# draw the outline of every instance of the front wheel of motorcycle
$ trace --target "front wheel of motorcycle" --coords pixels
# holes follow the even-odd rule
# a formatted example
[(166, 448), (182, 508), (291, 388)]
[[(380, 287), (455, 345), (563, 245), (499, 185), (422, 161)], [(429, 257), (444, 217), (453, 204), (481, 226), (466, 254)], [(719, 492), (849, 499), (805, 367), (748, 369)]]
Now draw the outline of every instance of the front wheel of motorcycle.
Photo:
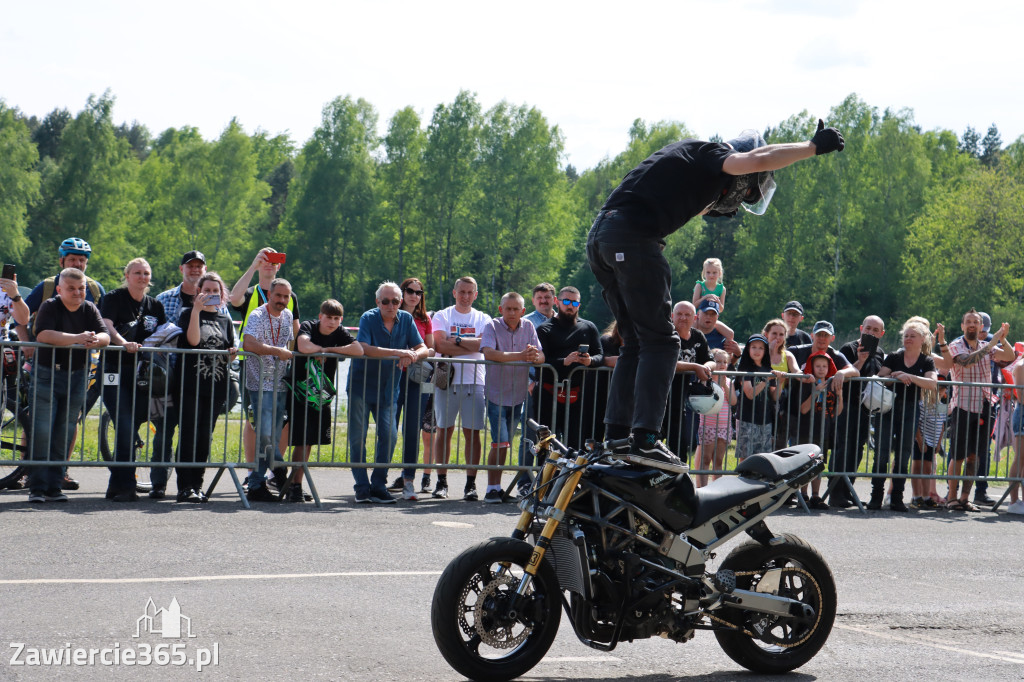
[(737, 589), (758, 590), (759, 582), (773, 569), (781, 569), (781, 573), (772, 573), (769, 580), (779, 579), (778, 590), (765, 590), (809, 605), (814, 610), (811, 617), (783, 617), (729, 608), (719, 610), (715, 614), (743, 631), (716, 630), (715, 635), (724, 652), (737, 663), (754, 672), (772, 674), (788, 672), (805, 664), (820, 650), (829, 636), (836, 614), (837, 602), (835, 582), (831, 571), (819, 552), (807, 543), (794, 535), (784, 534), (782, 543), (772, 546), (765, 546), (757, 542), (749, 541), (735, 548), (722, 563), (721, 568), (735, 571)]
[(533, 668), (545, 655), (556, 635), (561, 615), (561, 597), (555, 572), (547, 561), (543, 561), (537, 574), (521, 597), (514, 596), (525, 574), (523, 569), (533, 552), (533, 545), (508, 538), (493, 538), (463, 552), (448, 565), (439, 580), (432, 599), (431, 622), (435, 642), (446, 661), (459, 673), (472, 680), (503, 681), (518, 677)]

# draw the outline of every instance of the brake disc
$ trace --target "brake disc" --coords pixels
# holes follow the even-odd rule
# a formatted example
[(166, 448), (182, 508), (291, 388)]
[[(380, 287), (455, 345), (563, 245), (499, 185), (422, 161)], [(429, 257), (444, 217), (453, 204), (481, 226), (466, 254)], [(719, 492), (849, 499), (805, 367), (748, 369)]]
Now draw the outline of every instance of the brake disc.
[[(508, 574), (494, 577), (479, 594), (473, 611), (475, 624), (469, 631), (478, 635), (483, 643), (497, 649), (511, 649), (522, 643), (531, 633), (533, 629), (516, 621), (500, 624), (485, 625), (485, 619), (496, 623), (496, 617), (493, 611), (495, 601), (499, 591), (505, 588), (512, 594), (520, 581)], [(522, 631), (517, 635), (512, 631), (515, 626), (522, 626)], [(464, 621), (464, 614), (460, 619), (460, 626)]]

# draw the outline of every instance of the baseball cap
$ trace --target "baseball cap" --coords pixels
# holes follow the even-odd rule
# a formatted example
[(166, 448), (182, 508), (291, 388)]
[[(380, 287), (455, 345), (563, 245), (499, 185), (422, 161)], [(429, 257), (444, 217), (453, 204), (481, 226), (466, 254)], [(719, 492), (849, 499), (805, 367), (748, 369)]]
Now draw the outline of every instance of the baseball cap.
[(825, 332), (829, 334), (835, 336), (834, 326), (828, 321), (820, 320), (815, 323), (812, 330), (812, 335), (817, 334), (821, 332)]
[(188, 252), (184, 254), (181, 261), (181, 265), (184, 265), (188, 263), (193, 260), (201, 260), (205, 265), (206, 261), (205, 255), (201, 252), (197, 250), (193, 250)]
[(799, 301), (793, 300), (785, 304), (783, 311), (784, 312), (791, 310), (797, 311), (800, 315), (804, 315), (804, 310), (802, 305)]
[(984, 312), (979, 312), (982, 322), (982, 327), (983, 331), (987, 332), (990, 330), (992, 322), (991, 317), (988, 313)]
[(706, 299), (699, 304), (698, 312), (702, 312), (708, 310), (713, 310), (717, 313), (720, 313), (721, 309), (719, 303), (715, 301), (710, 299)]

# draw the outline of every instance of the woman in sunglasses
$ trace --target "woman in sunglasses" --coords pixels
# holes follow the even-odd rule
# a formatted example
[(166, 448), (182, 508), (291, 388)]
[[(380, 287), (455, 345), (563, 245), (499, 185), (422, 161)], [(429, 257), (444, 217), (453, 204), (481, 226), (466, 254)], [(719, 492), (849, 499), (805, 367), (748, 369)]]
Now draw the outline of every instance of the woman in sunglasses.
[[(407, 465), (393, 483), (389, 490), (402, 492), (402, 499), (417, 500), (414, 483), (415, 471), (414, 465), (418, 462), (420, 433), (422, 419), (431, 396), (432, 383), (426, 381), (429, 365), (418, 363), (403, 372), (397, 397), (396, 422), (400, 425), (403, 436), (403, 463)], [(418, 278), (407, 278), (401, 282), (402, 302), (400, 308), (410, 313), (420, 334), (428, 348), (429, 356), (433, 356), (433, 338), (431, 320), (426, 310), (424, 285)], [(424, 452), (431, 453), (432, 432), (423, 428), (422, 437)], [(428, 492), (430, 473), (425, 471), (421, 492)]]

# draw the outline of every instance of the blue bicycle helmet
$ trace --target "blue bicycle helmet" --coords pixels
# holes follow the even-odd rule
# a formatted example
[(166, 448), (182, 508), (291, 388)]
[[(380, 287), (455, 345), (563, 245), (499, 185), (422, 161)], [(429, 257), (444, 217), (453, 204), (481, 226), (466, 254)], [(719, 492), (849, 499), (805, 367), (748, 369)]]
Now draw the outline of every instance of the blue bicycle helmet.
[(80, 238), (72, 237), (64, 240), (59, 247), (59, 257), (62, 258), (69, 254), (79, 254), (84, 255), (88, 258), (91, 254), (91, 248), (88, 242)]

